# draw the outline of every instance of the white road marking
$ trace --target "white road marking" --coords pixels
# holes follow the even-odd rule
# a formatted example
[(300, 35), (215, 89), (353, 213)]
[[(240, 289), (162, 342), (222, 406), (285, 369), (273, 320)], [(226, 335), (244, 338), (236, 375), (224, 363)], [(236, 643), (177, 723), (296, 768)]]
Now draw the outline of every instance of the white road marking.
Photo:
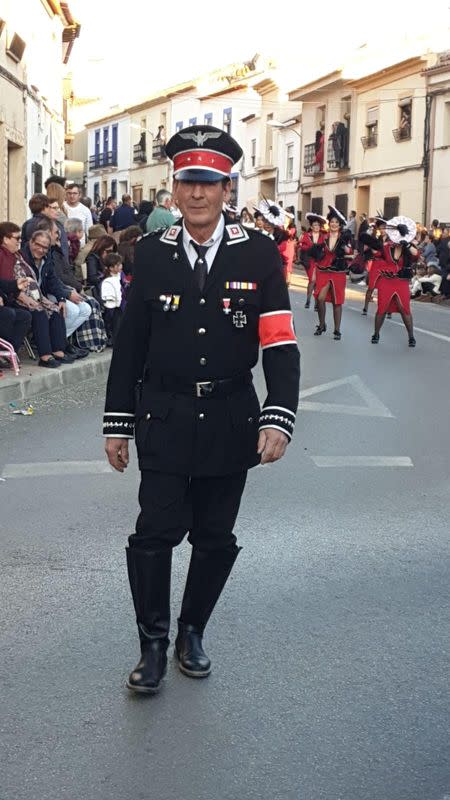
[[(414, 331), (424, 334), (443, 341), (450, 342), (450, 337), (436, 332), (421, 328), (414, 325)], [(404, 327), (403, 322), (401, 322), (391, 319), (387, 320), (385, 324), (389, 324), (388, 323)], [(348, 305), (346, 307), (350, 310), (361, 314), (361, 310), (362, 309)], [(382, 336), (382, 332), (380, 335)]]
[(317, 467), (409, 467), (413, 467), (414, 465), (411, 459), (405, 456), (390, 457), (384, 456), (310, 456)]
[(74, 475), (99, 474), (112, 473), (113, 469), (106, 461), (69, 461), (20, 463), (6, 464), (1, 473), (3, 478), (25, 478), (47, 476)]
[[(353, 375), (347, 377), (305, 389), (300, 392), (300, 400), (298, 408), (302, 411), (313, 411), (325, 413), (345, 414), (349, 415), (375, 417), (394, 418), (394, 416), (389, 410), (370, 389), (366, 386), (358, 375)], [(357, 405), (330, 403), (325, 403), (305, 401), (304, 398), (313, 396), (343, 385), (350, 385), (365, 403), (365, 405)]]

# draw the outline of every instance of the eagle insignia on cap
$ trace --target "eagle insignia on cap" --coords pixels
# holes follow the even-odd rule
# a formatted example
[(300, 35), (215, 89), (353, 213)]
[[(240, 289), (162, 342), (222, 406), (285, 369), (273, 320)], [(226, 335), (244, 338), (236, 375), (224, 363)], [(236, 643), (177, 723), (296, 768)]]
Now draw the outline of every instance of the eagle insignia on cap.
[(179, 133), (179, 136), (184, 139), (190, 139), (196, 142), (197, 146), (201, 147), (210, 139), (217, 139), (222, 135), (221, 132), (217, 133), (213, 132), (205, 132), (199, 131), (196, 133)]

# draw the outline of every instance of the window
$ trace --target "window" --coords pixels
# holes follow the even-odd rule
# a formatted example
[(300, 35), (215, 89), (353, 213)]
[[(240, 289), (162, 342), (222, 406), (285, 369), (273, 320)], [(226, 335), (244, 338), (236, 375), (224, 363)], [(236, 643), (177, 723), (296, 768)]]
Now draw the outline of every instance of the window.
[(111, 179), (111, 191), (110, 196), (114, 198), (115, 199), (117, 199), (117, 180), (113, 179), (112, 181)]
[(197, 117), (193, 117), (189, 119), (189, 126), (192, 126), (197, 124)]
[(238, 191), (239, 177), (239, 173), (231, 173), (230, 177), (231, 183), (230, 199), (230, 203), (233, 207), (237, 208), (238, 202)]
[(251, 166), (254, 167), (256, 166), (256, 139), (252, 139), (251, 142)]
[(36, 162), (32, 163), (32, 193), (42, 193), (42, 165)]
[(211, 113), (206, 113), (204, 116), (204, 124), (207, 125), (212, 125), (213, 119), (213, 114)]
[(367, 109), (366, 128), (366, 136), (361, 139), (364, 149), (378, 146), (378, 128), (379, 106), (374, 106)]
[(445, 102), (444, 107), (444, 121), (443, 138), (442, 142), (443, 146), (450, 146), (450, 102)]
[(112, 126), (112, 164), (117, 166), (118, 150), (118, 125), (116, 124)]
[(183, 129), (183, 121), (177, 121), (175, 127), (175, 132), (178, 132)]
[(147, 123), (146, 118), (141, 118), (140, 123), (140, 127), (141, 131), (145, 132), (147, 128)]
[(15, 32), (7, 46), (6, 51), (8, 56), (18, 63), (20, 62), (23, 56), (26, 44), (21, 38)]
[(149, 191), (149, 200), (151, 201), (155, 201), (156, 197), (156, 188), (150, 188)]
[(323, 213), (323, 198), (321, 197), (316, 197), (311, 199), (311, 212), (315, 214), (319, 214), (322, 215)]
[(292, 181), (294, 176), (294, 146), (293, 142), (286, 145), (286, 180)]
[(412, 99), (410, 96), (399, 101), (398, 108), (398, 128), (394, 129), (393, 132), (394, 138), (396, 142), (407, 140), (411, 138), (412, 105)]
[(107, 165), (108, 161), (109, 141), (109, 127), (105, 127), (103, 130), (103, 165)]
[(384, 200), (383, 215), (385, 219), (389, 219), (393, 217), (398, 216), (399, 212), (399, 197), (398, 196), (394, 197), (386, 197)]
[(94, 182), (93, 189), (93, 193), (94, 197), (93, 198), (95, 204), (100, 198), (100, 186), (99, 182)]
[(98, 166), (100, 155), (100, 133), (101, 135), (100, 129), (99, 129), (95, 131), (95, 155), (94, 162), (95, 166)]
[(335, 197), (335, 205), (336, 209), (342, 213), (347, 220), (348, 212), (348, 194), (337, 194)]
[(232, 108), (228, 108), (223, 110), (223, 128), (225, 132), (231, 135), (231, 128), (232, 112)]
[(0, 38), (6, 25), (6, 22), (2, 19), (0, 19)]

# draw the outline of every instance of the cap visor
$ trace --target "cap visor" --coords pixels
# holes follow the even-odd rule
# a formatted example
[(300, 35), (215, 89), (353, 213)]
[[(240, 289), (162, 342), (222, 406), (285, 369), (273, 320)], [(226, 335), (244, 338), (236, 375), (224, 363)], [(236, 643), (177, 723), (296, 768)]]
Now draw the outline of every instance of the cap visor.
[(174, 178), (179, 181), (201, 183), (212, 183), (221, 181), (225, 178), (230, 179), (227, 175), (213, 170), (195, 169), (184, 169), (174, 173)]

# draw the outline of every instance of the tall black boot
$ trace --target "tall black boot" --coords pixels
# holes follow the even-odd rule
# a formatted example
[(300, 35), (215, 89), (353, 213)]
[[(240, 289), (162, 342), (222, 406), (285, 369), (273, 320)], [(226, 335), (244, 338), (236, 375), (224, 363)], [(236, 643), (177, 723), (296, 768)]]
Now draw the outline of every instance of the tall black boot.
[(167, 668), (167, 649), (169, 644), (170, 610), (170, 589), (172, 550), (149, 551), (126, 547), (128, 572), (135, 610), (141, 647), (141, 659), (127, 680), (127, 687), (137, 692), (151, 694), (158, 690)]
[(241, 548), (234, 545), (227, 549), (209, 552), (193, 548), (190, 563), (178, 626), (178, 634), (175, 644), (175, 653), (181, 671), (188, 676), (198, 678), (206, 677), (211, 672), (211, 663), (202, 646), (202, 639), (204, 630), (217, 601), (231, 572), (232, 568)]

